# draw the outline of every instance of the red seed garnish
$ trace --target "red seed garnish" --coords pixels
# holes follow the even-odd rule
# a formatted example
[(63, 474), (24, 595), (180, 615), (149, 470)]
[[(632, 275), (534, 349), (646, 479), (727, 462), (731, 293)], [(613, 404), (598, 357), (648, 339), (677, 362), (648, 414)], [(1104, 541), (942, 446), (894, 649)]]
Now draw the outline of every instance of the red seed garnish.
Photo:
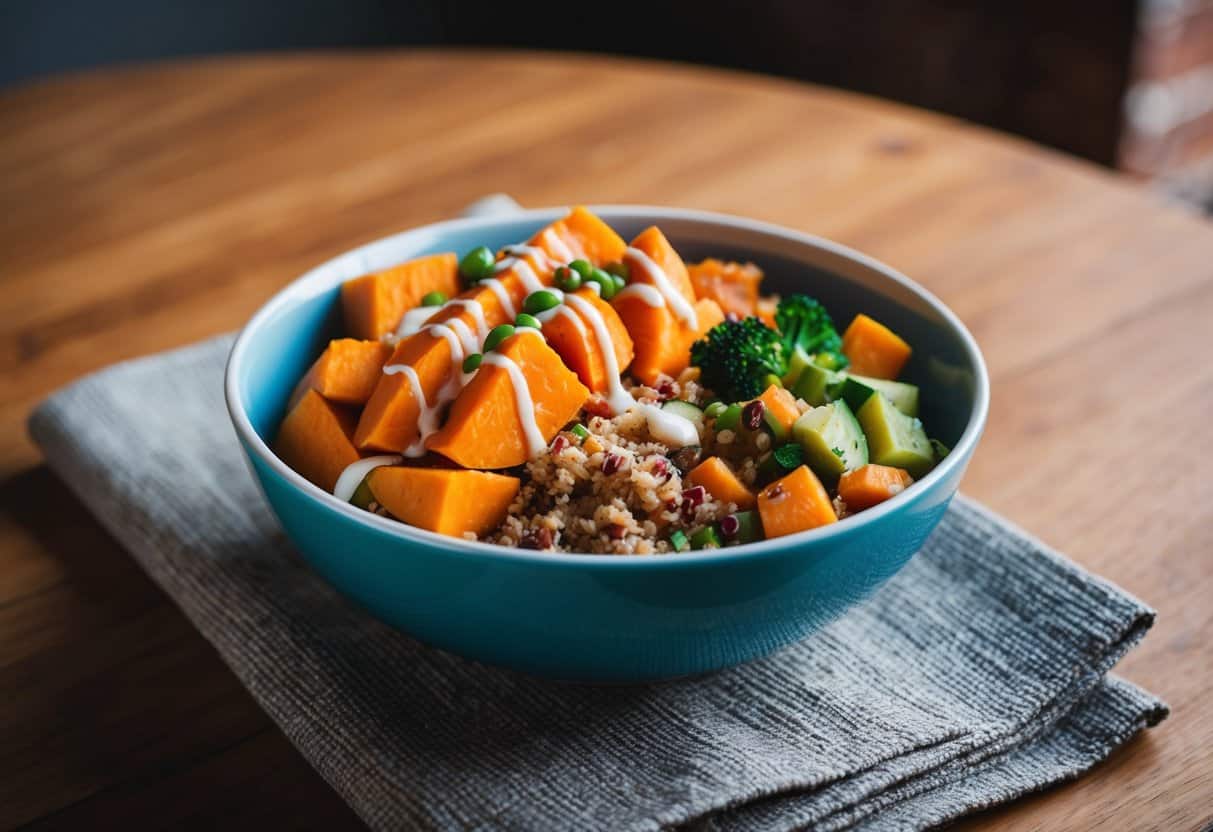
[(608, 454), (603, 461), (601, 471), (607, 475), (611, 475), (617, 472), (620, 468), (623, 462), (623, 458), (619, 455), (613, 454)]
[(543, 550), (550, 548), (553, 544), (553, 533), (548, 527), (541, 527), (540, 528), (531, 530), (524, 534), (518, 544), (518, 548), (525, 549)]
[(551, 446), (551, 453), (556, 454), (560, 453), (564, 449), (570, 445), (569, 440), (562, 434), (556, 437)]
[(688, 505), (692, 508), (698, 507), (706, 500), (706, 491), (704, 487), (697, 485), (682, 492), (684, 505)]
[(751, 430), (758, 430), (762, 425), (766, 406), (762, 400), (755, 400), (750, 402), (743, 408), (742, 415), (743, 424)]
[(673, 380), (668, 378), (663, 378), (654, 389), (660, 399), (667, 400), (673, 398), (676, 393), (675, 385)]
[(627, 528), (623, 524), (617, 523), (611, 523), (608, 528), (608, 535), (613, 540), (621, 540), (627, 535)]
[(606, 418), (610, 418), (612, 414), (611, 408), (608, 402), (604, 399), (600, 397), (593, 397), (587, 401), (584, 406), (584, 410), (591, 415)]
[(720, 520), (720, 528), (723, 534), (728, 537), (732, 537), (736, 535), (740, 528), (740, 520), (733, 514), (729, 514)]
[(662, 477), (664, 482), (673, 476), (669, 470), (669, 462), (663, 457), (657, 457), (652, 466), (652, 472), (654, 476)]

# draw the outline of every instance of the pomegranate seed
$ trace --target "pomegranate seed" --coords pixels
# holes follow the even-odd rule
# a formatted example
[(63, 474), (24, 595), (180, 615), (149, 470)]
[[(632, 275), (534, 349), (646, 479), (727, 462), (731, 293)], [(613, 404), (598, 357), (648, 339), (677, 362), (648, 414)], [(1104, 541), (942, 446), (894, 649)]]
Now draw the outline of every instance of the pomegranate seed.
[(620, 468), (623, 462), (623, 458), (615, 454), (608, 454), (604, 459), (602, 465), (602, 472), (607, 475), (611, 475), (617, 472)]
[(672, 379), (667, 378), (663, 378), (659, 383), (655, 389), (658, 396), (663, 400), (668, 400), (674, 397), (676, 393), (675, 385)]
[(762, 425), (766, 407), (764, 402), (760, 400), (754, 400), (745, 406), (742, 413), (742, 419), (747, 428), (751, 430), (758, 430)]
[(697, 485), (682, 492), (683, 502), (693, 508), (698, 507), (706, 500), (706, 491), (704, 487)]
[(652, 466), (652, 471), (653, 475), (663, 478), (663, 481), (670, 479), (672, 475), (669, 470), (669, 462), (663, 457), (657, 457)]
[(720, 527), (723, 534), (729, 537), (735, 536), (738, 532), (740, 528), (740, 521), (734, 514), (730, 514), (721, 519), (720, 523)]
[(626, 536), (627, 530), (623, 524), (617, 523), (612, 523), (608, 528), (608, 535), (613, 540), (621, 540)]
[(604, 399), (600, 397), (594, 397), (587, 401), (584, 406), (584, 410), (591, 415), (606, 418), (611, 418), (612, 412), (609, 403)]
[(563, 435), (558, 435), (553, 442), (551, 446), (551, 452), (554, 454), (558, 454), (564, 449), (569, 446), (569, 440)]
[(527, 549), (541, 550), (550, 548), (553, 543), (553, 535), (551, 530), (546, 527), (542, 527), (526, 532), (519, 542), (518, 548)]

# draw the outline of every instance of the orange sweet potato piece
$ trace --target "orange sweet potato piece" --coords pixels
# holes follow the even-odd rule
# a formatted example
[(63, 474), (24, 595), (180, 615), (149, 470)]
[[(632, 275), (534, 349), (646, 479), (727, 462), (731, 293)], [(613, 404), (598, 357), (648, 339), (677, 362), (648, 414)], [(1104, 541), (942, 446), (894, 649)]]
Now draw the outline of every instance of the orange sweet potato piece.
[(863, 314), (858, 314), (844, 333), (842, 341), (842, 351), (850, 361), (850, 371), (859, 375), (891, 380), (896, 379), (911, 354), (911, 348), (906, 342), (882, 324)]
[(778, 329), (775, 317), (775, 313), (778, 303), (778, 298), (773, 296), (767, 296), (758, 298), (755, 306), (755, 310), (753, 314), (761, 320), (769, 327), (773, 329)]
[(873, 464), (868, 464), (859, 468), (844, 472), (839, 481), (838, 488), (839, 496), (849, 509), (856, 511), (871, 507), (898, 494), (914, 482), (908, 471), (898, 468)]
[[(635, 237), (631, 243), (631, 247), (642, 251), (664, 272), (672, 287), (691, 303), (697, 299), (685, 263), (658, 227), (650, 226)], [(643, 269), (633, 268), (631, 272), (631, 280), (653, 284), (651, 277)]]
[(458, 263), (456, 255), (450, 252), (418, 258), (396, 266), (347, 281), (342, 285), (341, 294), (346, 331), (353, 337), (364, 340), (375, 340), (396, 329), (405, 312), (415, 307), (426, 294), (437, 290), (450, 297), (459, 291)]
[(709, 298), (715, 301), (726, 315), (731, 313), (741, 317), (756, 315), (759, 286), (763, 278), (763, 271), (752, 263), (724, 262), (711, 257), (701, 262), (688, 267), (689, 278), (697, 298)]
[(837, 518), (831, 499), (818, 478), (807, 466), (800, 466), (789, 474), (765, 487), (758, 495), (757, 501), (765, 535), (769, 538), (787, 535), (836, 522)]
[[(403, 373), (382, 373), (359, 419), (353, 440), (358, 449), (400, 453), (418, 439), (418, 425), (423, 403), (416, 399), (409, 377)], [(389, 359), (388, 365), (406, 365), (413, 368), (427, 402), (431, 402), (456, 369), (453, 365), (449, 342), (422, 330), (400, 342)]]
[[(612, 228), (583, 206), (576, 206), (567, 216), (536, 233), (528, 244), (543, 248), (557, 260), (564, 260), (564, 254), (571, 253), (571, 259), (583, 258), (598, 266), (622, 259), (627, 245)], [(554, 243), (552, 237), (560, 241)]]
[(799, 409), (796, 405), (796, 398), (787, 390), (772, 383), (759, 398), (764, 403), (768, 415), (776, 420), (783, 430), (783, 436), (792, 429), (793, 424), (801, 414)]
[(331, 492), (340, 474), (346, 467), (359, 459), (359, 454), (351, 440), (356, 418), (353, 409), (329, 402), (316, 391), (308, 389), (290, 410), (280, 426), (274, 445), (275, 452), (287, 465), (321, 488)]
[(362, 405), (369, 399), (380, 378), (382, 368), (392, 351), (391, 347), (379, 341), (362, 341), (355, 339), (334, 339), (301, 380), (291, 399), (291, 406), (297, 403), (307, 389), (314, 389), (331, 402), (353, 405)]
[(393, 466), (375, 468), (368, 476), (368, 485), (375, 499), (395, 517), (410, 525), (457, 537), (469, 531), (479, 535), (489, 532), (504, 520), (509, 506), (519, 490), (520, 480), (515, 477), (480, 471)]
[[(506, 368), (489, 363), (487, 359), (452, 405), (447, 421), (427, 442), (428, 448), (467, 468), (498, 469), (523, 464), (531, 454), (511, 375)], [(533, 333), (520, 332), (504, 341), (493, 354), (515, 362), (529, 389), (518, 393), (533, 404), (535, 424), (545, 443), (550, 442), (559, 430), (574, 417), (591, 393), (563, 363), (557, 353), (540, 337)]]
[(751, 509), (755, 503), (755, 496), (737, 477), (724, 461), (715, 455), (706, 459), (688, 473), (686, 480), (691, 486), (701, 486), (718, 501), (735, 503), (740, 509)]
[[(564, 309), (543, 324), (543, 335), (564, 362), (591, 391), (604, 392), (608, 389), (608, 373), (604, 354), (590, 317), (567, 300)], [(573, 294), (595, 309), (601, 317), (614, 351), (617, 371), (621, 373), (627, 369), (633, 358), (633, 343), (618, 313), (593, 290), (583, 287)]]

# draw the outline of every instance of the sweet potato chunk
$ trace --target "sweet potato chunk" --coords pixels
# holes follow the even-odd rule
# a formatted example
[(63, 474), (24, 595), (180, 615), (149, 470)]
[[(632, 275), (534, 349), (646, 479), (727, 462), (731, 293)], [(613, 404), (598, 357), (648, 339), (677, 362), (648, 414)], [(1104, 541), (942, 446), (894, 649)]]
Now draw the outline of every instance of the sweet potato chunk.
[(334, 339), (328, 346), (300, 382), (291, 400), (292, 407), (308, 389), (313, 389), (330, 401), (342, 404), (362, 405), (369, 399), (379, 380), (383, 366), (392, 351), (391, 347), (379, 341), (363, 341), (355, 339)]
[[(653, 385), (660, 374), (675, 376), (688, 366), (690, 344), (725, 317), (716, 302), (707, 298), (696, 301), (685, 264), (657, 227), (649, 227), (632, 241), (632, 246), (647, 255), (664, 273), (672, 289), (692, 304), (695, 311), (696, 327), (678, 317), (668, 303), (654, 306), (644, 296), (626, 291), (616, 298), (614, 305), (634, 342), (635, 354), (631, 369), (631, 374), (643, 383)], [(631, 282), (656, 286), (653, 276), (630, 259)]]
[(308, 389), (291, 409), (282, 423), (273, 446), (276, 454), (290, 467), (321, 488), (331, 492), (340, 474), (346, 467), (359, 459), (359, 454), (351, 440), (356, 417), (352, 409), (328, 401), (314, 390)]
[(759, 398), (765, 405), (765, 417), (779, 440), (787, 437), (791, 430), (793, 425), (801, 414), (797, 406), (795, 397), (784, 388), (771, 384)]
[(522, 464), (532, 455), (524, 425), (524, 410), (529, 411), (528, 402), (533, 405), (534, 423), (546, 444), (574, 416), (590, 395), (589, 391), (563, 363), (555, 351), (537, 334), (523, 331), (505, 340), (491, 356), (498, 355), (517, 364), (528, 390), (517, 390), (509, 370), (486, 361), (453, 403), (446, 424), (427, 441), (428, 448), (467, 468), (498, 469)]
[[(575, 302), (570, 303), (566, 300), (566, 308), (543, 324), (544, 337), (565, 363), (587, 387), (596, 392), (607, 392), (609, 382), (605, 356), (591, 319)], [(593, 290), (583, 287), (572, 294), (593, 308), (601, 317), (613, 348), (618, 373), (625, 371), (633, 359), (633, 343), (618, 313)]]
[(687, 268), (696, 298), (709, 298), (715, 301), (726, 315), (731, 313), (741, 317), (756, 315), (759, 287), (763, 277), (762, 269), (751, 263), (724, 262), (711, 257)]
[[(556, 260), (566, 260), (565, 255), (572, 254), (567, 260), (583, 258), (598, 266), (622, 259), (627, 245), (612, 228), (583, 206), (576, 206), (568, 215), (535, 234), (528, 244), (543, 248)], [(554, 237), (560, 242), (552, 242)]]
[(453, 364), (450, 345), (446, 339), (421, 331), (398, 343), (387, 365), (406, 365), (413, 368), (427, 401), (418, 401), (409, 378), (405, 373), (381, 373), (378, 382), (359, 419), (353, 440), (358, 449), (399, 453), (417, 441), (419, 420), (422, 408), (435, 399), (439, 390), (456, 370)]
[(457, 537), (469, 532), (480, 535), (492, 530), (502, 522), (521, 484), (518, 478), (488, 472), (395, 466), (385, 466), (374, 469), (368, 476), (368, 485), (375, 500), (397, 518), (410, 525)]
[(839, 496), (850, 510), (858, 511), (878, 504), (905, 490), (913, 481), (911, 475), (903, 469), (875, 464), (868, 464), (859, 468), (844, 472), (839, 481), (838, 488)]
[(771, 538), (787, 535), (836, 522), (837, 518), (831, 499), (818, 478), (808, 467), (802, 465), (784, 477), (765, 487), (758, 495), (757, 502), (766, 537)]
[(850, 361), (850, 371), (855, 374), (881, 379), (895, 380), (911, 354), (911, 348), (906, 342), (882, 324), (864, 314), (858, 314), (843, 334), (842, 351)]
[(342, 285), (341, 296), (346, 330), (352, 337), (364, 340), (375, 340), (395, 330), (406, 311), (415, 307), (426, 294), (437, 291), (451, 297), (459, 291), (458, 263), (455, 253), (444, 253), (418, 258), (390, 268), (347, 281)]
[(701, 486), (717, 500), (723, 502), (732, 502), (740, 509), (751, 509), (755, 503), (755, 496), (738, 478), (722, 459), (711, 455), (688, 473), (686, 480), (691, 486)]

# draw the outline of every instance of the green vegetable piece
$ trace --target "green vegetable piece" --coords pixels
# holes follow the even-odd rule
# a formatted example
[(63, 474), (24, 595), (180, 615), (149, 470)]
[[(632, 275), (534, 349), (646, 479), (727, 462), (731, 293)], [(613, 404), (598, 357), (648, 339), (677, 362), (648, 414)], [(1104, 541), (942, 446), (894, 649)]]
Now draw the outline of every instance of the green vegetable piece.
[(693, 533), (690, 538), (690, 543), (693, 549), (699, 550), (707, 548), (719, 548), (722, 544), (719, 534), (713, 526), (706, 526)]
[(776, 463), (785, 471), (791, 471), (799, 467), (803, 464), (804, 450), (798, 443), (789, 443), (776, 448), (773, 453), (773, 457)]
[(846, 471), (861, 467), (869, 462), (868, 443), (858, 421), (844, 400), (834, 402), (816, 407), (801, 415), (793, 426), (793, 435), (803, 451), (805, 463), (826, 483), (832, 484)]
[(750, 317), (738, 320), (727, 320), (710, 329), (704, 338), (693, 343), (690, 350), (691, 364), (701, 368), (701, 383), (725, 400), (742, 401), (756, 398), (767, 388), (766, 377), (771, 374), (780, 375), (785, 368), (780, 335), (756, 317)]
[(772, 450), (760, 455), (756, 466), (757, 478), (757, 484), (763, 486), (784, 476), (787, 472), (779, 463)]
[(420, 306), (425, 307), (436, 306), (440, 306), (447, 301), (447, 296), (443, 293), (439, 291), (432, 291), (423, 296), (420, 302)]
[(612, 275), (612, 277), (615, 288), (617, 294), (627, 286), (627, 280), (619, 275)]
[(553, 292), (546, 290), (541, 290), (532, 293), (526, 297), (523, 306), (523, 311), (532, 315), (536, 315), (560, 305), (561, 301), (560, 297)]
[(630, 278), (630, 268), (625, 262), (619, 261), (614, 261), (604, 265), (604, 270), (611, 274), (620, 278), (626, 283)]
[(369, 477), (364, 477), (355, 490), (350, 499), (350, 503), (364, 510), (369, 510), (371, 503), (375, 502), (375, 498), (369, 487)]
[(773, 385), (779, 388), (783, 388), (782, 378), (778, 375), (771, 373), (764, 378), (765, 385), (764, 390), (772, 385)]
[(917, 386), (905, 383), (850, 374), (846, 374), (838, 395), (846, 400), (853, 412), (857, 412), (872, 394), (878, 391), (886, 395), (898, 410), (912, 417), (918, 415), (919, 391)]
[(542, 325), (539, 319), (530, 314), (522, 313), (516, 317), (514, 324), (516, 328), (522, 328), (541, 329)]
[(482, 362), (484, 356), (480, 353), (475, 353), (466, 356), (462, 363), (462, 369), (464, 373), (471, 373), (478, 369)]
[(803, 370), (812, 364), (812, 357), (800, 347), (796, 345), (787, 361), (787, 368), (782, 378), (784, 388), (792, 389), (800, 377)]
[(489, 277), (493, 274), (495, 266), (495, 256), (492, 250), (486, 246), (479, 246), (466, 253), (460, 261), (459, 266), (460, 274), (470, 283), (474, 283)]
[(797, 380), (790, 390), (798, 398), (813, 406), (819, 406), (828, 403), (832, 397), (830, 393), (831, 386), (841, 381), (840, 377), (835, 373), (814, 364), (808, 364), (803, 367)]
[(835, 371), (843, 369), (849, 362), (841, 352), (820, 352), (813, 355), (813, 362), (818, 366), (828, 370)]
[(739, 525), (737, 533), (732, 537), (731, 544), (736, 545), (761, 541), (764, 537), (759, 513), (754, 510), (736, 512), (733, 516), (737, 518)]
[(617, 291), (617, 287), (614, 276), (601, 269), (594, 268), (585, 281), (594, 283), (599, 286), (599, 293), (601, 298), (608, 301), (614, 297)]
[(737, 403), (728, 405), (722, 413), (716, 417), (715, 428), (717, 432), (724, 430), (731, 430), (735, 431), (739, 429), (743, 406)]
[(581, 275), (566, 266), (559, 266), (554, 273), (554, 281), (557, 287), (566, 292), (572, 292), (581, 287), (582, 283)]
[(662, 410), (675, 414), (693, 423), (701, 434), (704, 428), (704, 412), (697, 406), (690, 402), (676, 399), (673, 399), (665, 402), (662, 406)]
[(594, 268), (589, 261), (582, 259), (574, 259), (567, 266), (579, 275), (583, 281), (589, 278)]
[(923, 477), (935, 464), (935, 453), (920, 421), (899, 411), (884, 394), (878, 393), (869, 397), (856, 415), (867, 438), (871, 454), (871, 461), (878, 464), (905, 469), (916, 479)]
[(823, 305), (815, 299), (803, 294), (795, 294), (783, 298), (776, 308), (775, 317), (783, 347), (783, 354), (789, 361), (797, 346), (808, 355), (815, 355), (815, 363), (819, 356), (828, 355), (830, 364), (827, 369), (839, 369), (847, 365), (847, 357), (841, 353), (842, 342), (831, 318)]
[(707, 405), (704, 410), (704, 417), (711, 419), (717, 419), (729, 406), (725, 403), (718, 400)]
[(574, 424), (570, 429), (571, 433), (583, 441), (589, 437), (590, 433), (586, 427), (580, 424)]
[(669, 537), (669, 541), (672, 549), (676, 552), (686, 551), (690, 546), (686, 534), (681, 530), (674, 530)]
[(488, 334), (485, 340), (483, 347), (484, 352), (488, 352), (495, 349), (506, 339), (515, 334), (516, 328), (510, 324), (502, 324), (493, 328)]
[(929, 442), (935, 454), (937, 462), (941, 461), (949, 455), (951, 451), (949, 447), (937, 439), (931, 438)]

